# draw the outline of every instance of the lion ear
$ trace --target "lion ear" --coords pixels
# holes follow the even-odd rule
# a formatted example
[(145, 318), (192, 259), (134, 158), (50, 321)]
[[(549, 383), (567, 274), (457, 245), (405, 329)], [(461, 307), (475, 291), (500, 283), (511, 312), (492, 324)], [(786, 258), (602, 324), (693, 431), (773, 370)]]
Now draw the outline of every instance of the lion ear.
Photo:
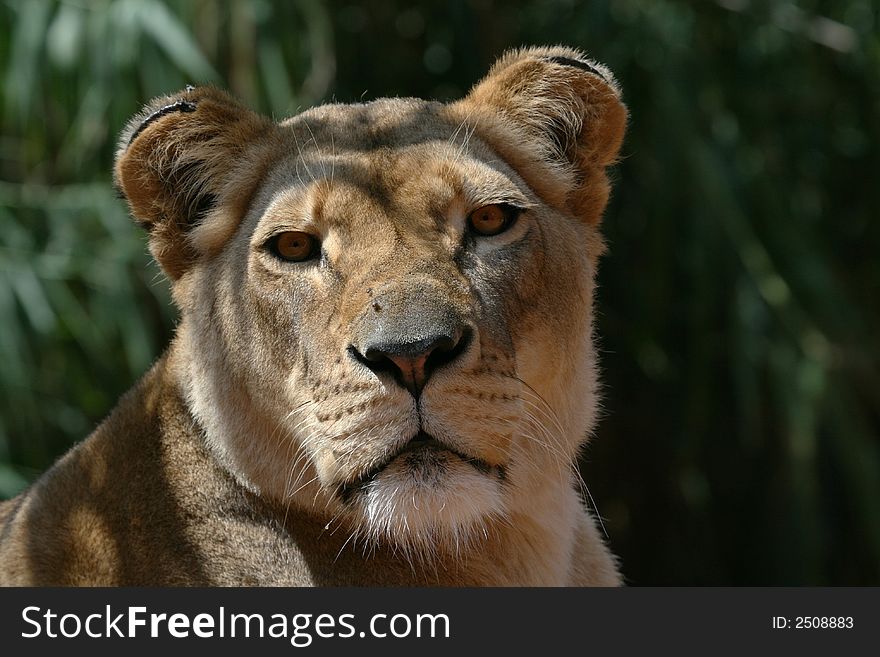
[(120, 138), (114, 170), (115, 183), (125, 197), (136, 220), (150, 231), (150, 251), (168, 276), (176, 281), (200, 255), (219, 249), (235, 230), (264, 171), (273, 123), (244, 107), (228, 95), (215, 88), (188, 88), (179, 94), (155, 99), (130, 121)]
[(509, 52), (497, 61), (483, 80), (479, 81), (462, 102), (480, 115), (491, 115), (490, 140), (514, 141), (520, 150), (529, 150), (534, 160), (566, 178), (569, 202), (590, 221), (598, 221), (607, 199), (607, 185), (604, 168), (616, 161), (626, 128), (627, 111), (621, 100), (620, 88), (607, 68), (574, 49), (561, 47), (523, 49)]

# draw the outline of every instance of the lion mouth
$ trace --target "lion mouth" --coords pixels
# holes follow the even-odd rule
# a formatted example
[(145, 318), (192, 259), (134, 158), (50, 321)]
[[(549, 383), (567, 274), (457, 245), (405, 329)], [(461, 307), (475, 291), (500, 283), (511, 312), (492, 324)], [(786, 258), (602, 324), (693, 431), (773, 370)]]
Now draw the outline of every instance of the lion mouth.
[(439, 441), (429, 434), (423, 431), (419, 431), (414, 437), (399, 450), (396, 454), (391, 457), (391, 460), (405, 453), (416, 452), (420, 450), (442, 450), (444, 449), (455, 452), (453, 450)]
[(419, 471), (423, 476), (429, 471), (434, 471), (435, 478), (441, 475), (446, 468), (451, 456), (469, 464), (484, 475), (494, 474), (501, 479), (505, 479), (505, 470), (503, 465), (493, 465), (480, 458), (463, 453), (423, 431), (419, 431), (416, 435), (365, 473), (355, 479), (344, 482), (338, 487), (338, 495), (345, 502), (350, 501), (355, 495), (364, 491), (366, 487), (391, 465), (399, 460), (406, 459), (406, 465), (414, 471)]

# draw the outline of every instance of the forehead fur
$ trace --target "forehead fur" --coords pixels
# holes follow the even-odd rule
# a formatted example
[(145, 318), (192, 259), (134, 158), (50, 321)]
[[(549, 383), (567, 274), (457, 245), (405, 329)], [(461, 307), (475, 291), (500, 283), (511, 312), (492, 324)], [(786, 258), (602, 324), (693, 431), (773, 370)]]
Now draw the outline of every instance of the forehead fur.
[[(512, 202), (521, 207), (531, 207), (536, 201), (529, 187), (514, 170), (474, 133), (474, 128), (448, 107), (437, 103), (406, 99), (402, 100), (383, 100), (368, 104), (322, 106), (281, 124), (278, 137), (287, 142), (286, 155), (274, 163), (258, 196), (257, 205), (269, 204), (279, 190), (285, 190), (289, 201), (307, 201), (314, 213), (325, 219), (345, 212), (345, 204), (355, 200), (384, 213), (405, 213), (409, 206), (419, 201), (434, 207), (418, 208), (429, 214), (443, 212), (443, 204), (459, 198), (466, 203)], [(312, 188), (307, 199), (289, 191), (298, 188)]]

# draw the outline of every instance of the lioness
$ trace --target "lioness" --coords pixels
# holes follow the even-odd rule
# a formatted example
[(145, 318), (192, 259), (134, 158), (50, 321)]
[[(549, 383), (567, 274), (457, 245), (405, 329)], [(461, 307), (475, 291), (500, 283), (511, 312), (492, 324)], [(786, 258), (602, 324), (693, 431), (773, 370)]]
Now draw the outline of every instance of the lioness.
[(193, 88), (153, 101), (129, 123), (119, 142), (114, 177), (137, 221), (149, 230), (150, 250), (170, 280), (181, 320), (170, 348), (100, 426), (25, 492), (0, 506), (0, 583), (23, 585), (616, 585), (619, 571), (581, 497), (575, 457), (595, 424), (598, 368), (591, 336), (595, 266), (604, 246), (597, 228), (610, 191), (605, 168), (616, 160), (628, 116), (611, 72), (574, 49), (555, 47), (509, 51), (462, 100), (448, 104), (412, 99), (382, 99), (364, 104), (319, 106), (279, 123), (252, 112), (216, 88)]

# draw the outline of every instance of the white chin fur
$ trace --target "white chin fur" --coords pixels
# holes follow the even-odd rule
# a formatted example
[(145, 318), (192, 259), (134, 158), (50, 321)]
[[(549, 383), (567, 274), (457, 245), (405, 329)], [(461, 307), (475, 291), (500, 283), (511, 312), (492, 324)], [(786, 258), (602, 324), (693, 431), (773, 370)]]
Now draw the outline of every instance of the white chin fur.
[(469, 464), (457, 459), (447, 462), (442, 469), (416, 470), (397, 461), (392, 463), (362, 490), (361, 503), (367, 522), (367, 531), (374, 540), (390, 541), (405, 549), (429, 555), (439, 548), (460, 548), (484, 533), (486, 521), (492, 517), (503, 517), (505, 513), (501, 483), (495, 473), (484, 474)]

